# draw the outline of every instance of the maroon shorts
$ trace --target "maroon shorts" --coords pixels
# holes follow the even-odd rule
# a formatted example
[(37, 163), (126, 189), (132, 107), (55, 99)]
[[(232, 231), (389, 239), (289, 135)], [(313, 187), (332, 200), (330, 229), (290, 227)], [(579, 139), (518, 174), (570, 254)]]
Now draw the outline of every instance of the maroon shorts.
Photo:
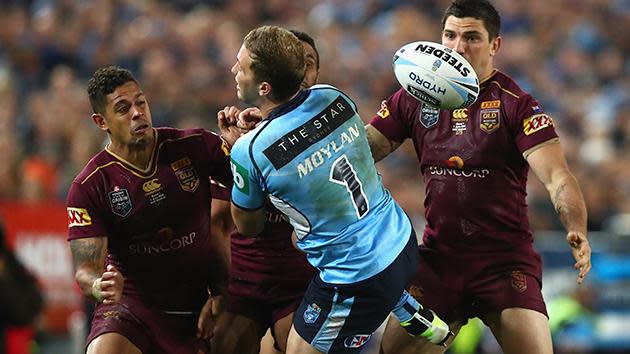
[(316, 271), (306, 260), (304, 254), (296, 252), (296, 256), (279, 258), (275, 260), (271, 257), (248, 257), (233, 251), (228, 292), (228, 311), (237, 314), (244, 316), (253, 320), (264, 328), (271, 328), (275, 322), (293, 312), (297, 309), (308, 286)]
[(423, 304), (435, 311), (446, 321), (462, 320), (465, 322), (468, 318), (479, 317), (486, 313), (516, 307), (534, 310), (548, 316), (541, 291), (542, 287), (541, 279), (542, 275), (540, 256), (530, 248), (520, 252), (486, 255), (446, 255), (420, 245), (419, 249), (420, 259), (419, 269), (409, 288), (409, 292)]
[(161, 311), (148, 308), (139, 301), (126, 298), (121, 303), (110, 305), (98, 304), (95, 309), (92, 321), (92, 327), (87, 339), (87, 345), (97, 337), (103, 334), (113, 332), (120, 334), (129, 340), (144, 353), (190, 353), (197, 354), (200, 350), (204, 353), (209, 353), (209, 346), (208, 342), (196, 338), (196, 329), (198, 314), (166, 314)]

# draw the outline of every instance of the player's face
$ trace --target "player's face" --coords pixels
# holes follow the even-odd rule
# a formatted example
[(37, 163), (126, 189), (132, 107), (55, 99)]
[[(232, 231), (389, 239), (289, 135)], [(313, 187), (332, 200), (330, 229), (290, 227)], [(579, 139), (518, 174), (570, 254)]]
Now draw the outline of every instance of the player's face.
[(301, 84), (302, 88), (307, 88), (312, 86), (316, 84), (318, 79), (319, 72), (318, 65), (318, 60), (317, 55), (315, 51), (311, 45), (305, 42), (302, 42), (303, 46), (304, 46), (306, 58), (305, 57), (306, 64), (306, 68), (304, 80)]
[(231, 70), (235, 77), (238, 98), (244, 102), (250, 104), (255, 105), (259, 98), (258, 85), (254, 77), (254, 74), (251, 69), (251, 65), (252, 61), (249, 50), (242, 45), (238, 53), (236, 62)]
[(142, 91), (136, 82), (130, 81), (114, 89), (112, 93), (107, 95), (107, 103), (104, 122), (105, 126), (108, 130), (113, 144), (122, 145), (148, 146), (149, 143), (153, 141), (152, 119), (148, 103)]
[(442, 33), (442, 44), (453, 49), (466, 58), (473, 67), (480, 81), (482, 81), (492, 73), (493, 69), (493, 57), (498, 51), (500, 44), (500, 36), (490, 41), (488, 32), (485, 27), (482, 20), (470, 17), (459, 18), (454, 16), (450, 16), (446, 19)]

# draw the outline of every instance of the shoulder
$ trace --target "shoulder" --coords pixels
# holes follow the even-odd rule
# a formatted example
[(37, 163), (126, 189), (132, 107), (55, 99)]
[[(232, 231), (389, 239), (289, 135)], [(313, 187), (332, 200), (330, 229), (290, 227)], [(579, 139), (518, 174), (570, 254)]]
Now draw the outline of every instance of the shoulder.
[(169, 127), (161, 127), (156, 129), (158, 141), (171, 141), (182, 140), (192, 138), (198, 138), (206, 136), (215, 136), (218, 138), (217, 134), (213, 132), (203, 128), (181, 129)]
[(103, 169), (112, 164), (115, 163), (115, 159), (108, 153), (104, 149), (90, 159), (86, 165), (77, 176), (73, 180), (74, 183), (83, 184), (85, 183), (100, 170)]
[(496, 71), (495, 74), (482, 84), (486, 90), (497, 92), (498, 97), (510, 101), (526, 100), (531, 98), (531, 95), (520, 87), (516, 81), (508, 75), (500, 71)]
[(336, 97), (340, 95), (344, 97), (349, 101), (356, 107), (356, 105), (352, 99), (344, 92), (334, 86), (327, 84), (317, 84), (310, 87), (309, 90), (314, 94), (313, 97), (323, 96)]
[[(269, 126), (271, 122), (267, 120), (264, 120), (255, 128), (239, 138), (235, 143), (231, 151), (231, 155), (242, 153), (247, 153), (249, 147), (265, 130)], [(270, 132), (274, 130), (269, 130)]]

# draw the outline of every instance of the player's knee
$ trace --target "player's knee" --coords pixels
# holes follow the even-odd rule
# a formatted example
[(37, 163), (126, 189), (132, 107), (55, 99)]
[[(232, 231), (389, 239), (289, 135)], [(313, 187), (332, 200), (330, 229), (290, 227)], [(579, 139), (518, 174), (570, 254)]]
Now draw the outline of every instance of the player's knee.
[(142, 354), (139, 348), (134, 345), (130, 340), (118, 333), (111, 332), (99, 336), (95, 338), (89, 344), (86, 351), (87, 354)]

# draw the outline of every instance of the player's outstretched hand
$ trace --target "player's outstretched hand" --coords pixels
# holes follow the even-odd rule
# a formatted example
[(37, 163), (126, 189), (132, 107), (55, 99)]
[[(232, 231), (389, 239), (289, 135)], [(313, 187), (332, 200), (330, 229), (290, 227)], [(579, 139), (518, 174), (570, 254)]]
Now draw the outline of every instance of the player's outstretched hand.
[(116, 303), (121, 300), (124, 283), (124, 278), (120, 272), (112, 265), (107, 265), (106, 271), (102, 275), (100, 279), (97, 279), (98, 284), (94, 285), (99, 288), (103, 304), (111, 304)]
[(218, 318), (223, 311), (225, 303), (224, 296), (222, 295), (210, 295), (206, 303), (203, 307), (198, 318), (197, 331), (197, 337), (201, 339), (207, 340), (211, 339), (214, 334), (214, 329), (216, 325)]
[(568, 233), (566, 238), (571, 248), (572, 254), (576, 262), (573, 267), (579, 270), (577, 281), (578, 285), (582, 283), (589, 272), (591, 268), (591, 248), (588, 240), (585, 234), (578, 232), (572, 231)]

